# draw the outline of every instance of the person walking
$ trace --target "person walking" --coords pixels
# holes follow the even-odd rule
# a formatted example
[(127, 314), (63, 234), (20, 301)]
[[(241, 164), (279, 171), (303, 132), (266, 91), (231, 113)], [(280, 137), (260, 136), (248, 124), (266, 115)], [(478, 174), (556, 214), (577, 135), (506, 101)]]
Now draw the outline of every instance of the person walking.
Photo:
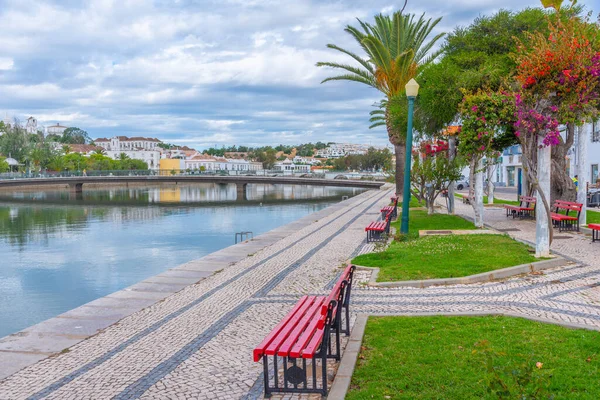
[(577, 192), (578, 188), (578, 175), (575, 175), (572, 179), (573, 183), (575, 184), (576, 190)]

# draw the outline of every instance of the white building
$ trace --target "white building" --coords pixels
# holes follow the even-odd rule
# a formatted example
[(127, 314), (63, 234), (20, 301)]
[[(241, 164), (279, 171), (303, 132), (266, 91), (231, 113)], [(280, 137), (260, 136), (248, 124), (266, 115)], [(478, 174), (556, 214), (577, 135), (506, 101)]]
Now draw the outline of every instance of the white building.
[(283, 172), (284, 173), (310, 173), (311, 169), (311, 165), (300, 164), (296, 164), (292, 161), (288, 159), (280, 162), (275, 163), (274, 170)]
[(159, 143), (163, 143), (158, 139), (154, 138), (134, 137), (119, 136), (109, 139), (105, 138), (101, 138), (94, 140), (94, 143), (108, 151), (113, 151), (142, 150), (155, 150)]
[(131, 159), (141, 160), (147, 163), (149, 169), (154, 170), (159, 170), (161, 154), (158, 150), (129, 150), (115, 151), (109, 150), (105, 152), (106, 156), (107, 156), (115, 160), (121, 159), (120, 158), (123, 153)]
[(313, 157), (309, 157), (295, 156), (292, 161), (296, 164), (320, 165), (322, 163), (321, 162)]
[(197, 154), (185, 160), (185, 170), (197, 170), (214, 171), (215, 169), (216, 160), (214, 157), (204, 154)]
[[(504, 150), (502, 154), (502, 161), (496, 172), (496, 184), (503, 186), (510, 186), (514, 187), (518, 186), (521, 181), (524, 172), (522, 168), (522, 153), (520, 145), (514, 145)], [(589, 137), (587, 160), (589, 167), (590, 174), (587, 178), (590, 184), (595, 184), (599, 177), (600, 165), (600, 120), (592, 124), (592, 131)], [(578, 135), (575, 133), (575, 141), (573, 147), (569, 150), (568, 155), (567, 165), (569, 176), (573, 177), (578, 173), (579, 157), (577, 153), (577, 141)]]
[(123, 136), (118, 136), (110, 139), (104, 138), (94, 139), (94, 143), (105, 150), (107, 156), (115, 160), (120, 158), (123, 153), (132, 159), (142, 160), (148, 164), (148, 168), (152, 170), (158, 170), (161, 156), (161, 149), (156, 146), (162, 141), (154, 138), (134, 137), (130, 138)]
[(61, 136), (68, 127), (66, 126), (60, 125), (58, 122), (56, 125), (52, 125), (47, 127), (47, 134), (50, 135), (57, 135)]
[(29, 134), (37, 134), (38, 129), (37, 120), (37, 119), (31, 116), (27, 119), (27, 120), (25, 128), (26, 128), (26, 132)]

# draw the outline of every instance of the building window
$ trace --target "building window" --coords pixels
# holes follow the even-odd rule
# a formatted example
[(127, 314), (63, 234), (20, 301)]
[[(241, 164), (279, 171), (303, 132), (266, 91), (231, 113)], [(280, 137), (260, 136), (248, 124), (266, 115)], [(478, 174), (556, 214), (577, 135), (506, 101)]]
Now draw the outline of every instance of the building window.
[(592, 136), (591, 141), (594, 142), (600, 142), (600, 120), (595, 122), (592, 125)]
[(598, 179), (598, 172), (599, 172), (598, 168), (598, 164), (592, 164), (591, 167), (591, 184), (596, 184), (596, 182)]

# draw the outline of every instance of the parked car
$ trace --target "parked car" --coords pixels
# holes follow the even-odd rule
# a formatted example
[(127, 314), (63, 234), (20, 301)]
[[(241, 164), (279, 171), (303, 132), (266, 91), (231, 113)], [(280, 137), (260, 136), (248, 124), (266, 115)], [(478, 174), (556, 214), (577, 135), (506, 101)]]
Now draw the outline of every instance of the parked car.
[(456, 190), (462, 190), (469, 187), (469, 183), (468, 180), (461, 180), (455, 182), (455, 186)]

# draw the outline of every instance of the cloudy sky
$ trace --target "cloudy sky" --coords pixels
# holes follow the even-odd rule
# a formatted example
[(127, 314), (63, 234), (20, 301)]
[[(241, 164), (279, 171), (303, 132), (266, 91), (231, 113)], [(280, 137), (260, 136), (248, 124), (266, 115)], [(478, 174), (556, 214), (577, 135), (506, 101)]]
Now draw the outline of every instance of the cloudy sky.
[[(298, 0), (0, 0), (0, 120), (7, 116), (23, 119), (33, 114), (44, 126), (58, 122), (87, 130), (93, 138), (120, 134), (158, 137), (167, 142), (204, 148), (216, 145), (253, 145), (326, 141), (386, 144), (386, 134), (383, 128), (368, 130), (368, 115), (371, 105), (382, 97), (374, 90), (352, 82), (319, 83), (333, 71), (315, 67), (316, 61), (342, 61), (344, 57), (325, 47), (328, 42), (347, 48), (357, 48), (342, 28), (358, 18), (369, 21), (377, 12), (389, 13), (402, 3), (385, 0), (358, 1)], [(492, 13), (500, 7), (518, 9), (539, 4), (539, 0), (410, 0), (406, 11), (444, 18), (436, 30), (449, 32), (457, 25), (468, 25), (477, 15)], [(598, 0), (583, 0), (584, 4), (599, 11)]]

